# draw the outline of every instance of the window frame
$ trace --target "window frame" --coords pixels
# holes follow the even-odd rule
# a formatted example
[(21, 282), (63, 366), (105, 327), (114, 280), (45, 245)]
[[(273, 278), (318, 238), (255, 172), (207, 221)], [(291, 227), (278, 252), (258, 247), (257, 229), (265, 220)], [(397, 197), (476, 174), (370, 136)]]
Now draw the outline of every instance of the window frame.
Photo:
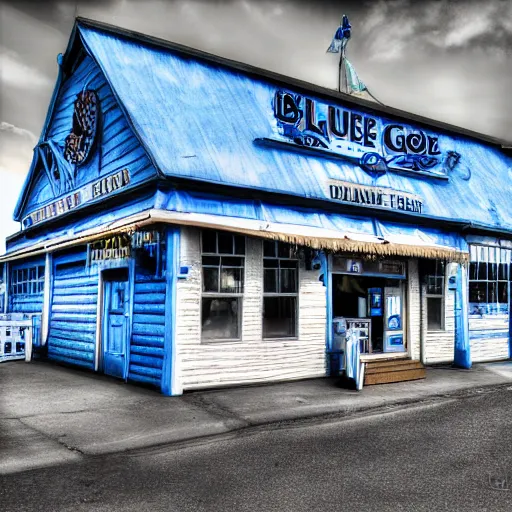
[[(279, 256), (279, 245), (286, 243), (276, 240), (263, 240), (262, 243), (262, 295), (262, 340), (266, 341), (277, 340), (299, 340), (299, 304), (300, 270), (300, 258), (298, 253), (293, 257), (283, 257)], [(294, 334), (290, 336), (275, 336), (265, 337), (264, 330), (264, 323), (265, 319), (263, 315), (265, 298), (269, 298), (290, 297), (295, 297)], [(280, 289), (280, 281), (281, 261), (296, 261), (295, 292), (265, 292), (265, 260), (278, 260), (278, 267), (268, 267), (277, 269), (277, 288)], [(274, 243), (275, 249), (275, 256), (265, 256), (265, 243)], [(292, 244), (287, 244), (292, 251)]]
[(9, 281), (9, 297), (32, 297), (40, 295), (44, 293), (45, 272), (45, 265), (41, 263), (36, 264), (32, 263), (10, 269)]
[[(243, 314), (243, 300), (245, 291), (246, 277), (246, 259), (247, 237), (238, 233), (227, 231), (204, 228), (200, 232), (201, 271), (200, 274), (201, 295), (200, 308), (200, 340), (201, 344), (229, 343), (233, 342), (237, 343), (242, 342)], [(225, 298), (236, 298), (238, 305), (237, 319), (238, 337), (234, 338), (227, 338), (205, 339), (203, 336), (203, 299)], [(218, 289), (220, 290), (222, 262), (222, 256), (227, 257), (242, 258), (243, 267), (233, 267), (229, 266), (225, 268), (241, 268), (242, 288), (242, 292), (220, 292), (204, 291), (205, 280), (204, 277), (204, 268), (219, 268)], [(233, 237), (233, 253), (219, 253), (219, 233), (230, 235)], [(203, 240), (205, 232), (215, 233), (216, 243), (216, 252), (208, 252), (204, 251), (204, 244)], [(239, 237), (244, 239), (243, 254), (237, 254), (236, 251), (235, 237)], [(219, 265), (217, 266), (203, 264), (203, 257), (219, 257)]]
[[(509, 314), (510, 296), (512, 291), (511, 278), (512, 265), (510, 249), (492, 246), (472, 244), (470, 247), (470, 259), (468, 271), (468, 308), (473, 308), (475, 304), (483, 306), (476, 306), (481, 310), (474, 314), (473, 309), (469, 309), (468, 314), (472, 316), (481, 317), (484, 315), (491, 316), (496, 316)], [(475, 283), (481, 283), (485, 284), (485, 300), (481, 302), (475, 302), (471, 300), (471, 285)], [(502, 303), (499, 299), (500, 284), (505, 283), (507, 296), (506, 301)], [(493, 302), (489, 301), (489, 286), (491, 283), (495, 285), (496, 300)], [(500, 278), (500, 264), (506, 265), (507, 273), (505, 280)], [(479, 276), (481, 263), (485, 265), (486, 275), (484, 279)], [(496, 270), (494, 279), (490, 278), (490, 265), (496, 265)], [(488, 312), (487, 305), (496, 305), (497, 309), (496, 313)], [(505, 305), (507, 313), (501, 313), (499, 309), (500, 305)], [(476, 264), (476, 273), (473, 279), (472, 270)], [(481, 309), (485, 307), (485, 312)], [(509, 261), (501, 261), (504, 259)]]
[[(132, 238), (131, 249), (131, 257), (135, 260), (136, 279), (142, 281), (157, 281), (165, 279), (167, 270), (166, 266), (167, 260), (167, 233), (164, 227), (157, 225), (152, 229), (136, 231)], [(150, 253), (149, 247), (153, 247), (155, 252), (155, 270), (152, 274), (144, 264), (144, 257)], [(146, 233), (152, 233), (155, 237), (154, 242), (145, 243), (144, 241), (138, 242), (137, 237), (143, 238)]]
[[(435, 268), (434, 273), (426, 272), (422, 275), (428, 280), (425, 283), (426, 315), (426, 320), (427, 332), (442, 332), (446, 331), (446, 304), (447, 268), (448, 266), (446, 261), (437, 259), (431, 261), (435, 262)], [(441, 299), (441, 321), (440, 328), (429, 328), (429, 299)], [(436, 280), (441, 279), (441, 293), (429, 293), (429, 286), (428, 279), (433, 278)], [(440, 263), (443, 269), (442, 275), (438, 273)]]

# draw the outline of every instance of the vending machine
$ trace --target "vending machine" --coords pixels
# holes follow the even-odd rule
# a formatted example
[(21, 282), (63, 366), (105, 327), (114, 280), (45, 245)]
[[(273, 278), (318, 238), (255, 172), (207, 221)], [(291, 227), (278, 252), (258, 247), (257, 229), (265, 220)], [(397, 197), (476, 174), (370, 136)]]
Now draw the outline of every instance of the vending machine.
[(402, 286), (385, 287), (384, 292), (385, 299), (384, 306), (384, 352), (401, 352), (405, 351), (403, 315)]

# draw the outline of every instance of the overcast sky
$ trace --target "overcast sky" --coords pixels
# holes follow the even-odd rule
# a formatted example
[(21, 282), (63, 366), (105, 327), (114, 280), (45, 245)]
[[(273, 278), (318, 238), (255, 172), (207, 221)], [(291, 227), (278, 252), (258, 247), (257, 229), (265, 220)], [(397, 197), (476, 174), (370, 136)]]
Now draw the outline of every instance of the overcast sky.
[(33, 147), (40, 134), (57, 74), (56, 55), (65, 50), (76, 14), (143, 32), (332, 88), (337, 84), (337, 56), (325, 52), (344, 12), (349, 16), (353, 29), (347, 52), (349, 58), (373, 95), (385, 104), (512, 141), (512, 0), (359, 1), (325, 0), (81, 0), (0, 0), (0, 184), (0, 251), (5, 236), (17, 230), (19, 225), (11, 221), (16, 200), (31, 161)]

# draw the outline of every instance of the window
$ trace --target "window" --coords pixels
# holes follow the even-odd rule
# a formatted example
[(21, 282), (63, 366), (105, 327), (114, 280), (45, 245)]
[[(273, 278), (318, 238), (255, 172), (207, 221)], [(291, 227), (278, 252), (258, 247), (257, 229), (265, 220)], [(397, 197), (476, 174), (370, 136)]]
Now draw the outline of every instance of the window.
[(202, 237), (202, 341), (237, 340), (241, 338), (241, 311), (244, 286), (245, 252), (245, 236), (203, 229)]
[(4, 264), (0, 263), (0, 313), (4, 313), (5, 297), (6, 288), (4, 280), (5, 276), (4, 275)]
[(133, 234), (131, 244), (132, 254), (136, 262), (137, 279), (148, 279), (161, 278), (165, 276), (166, 266), (166, 241), (165, 232), (159, 229), (155, 229), (150, 231), (138, 231)]
[(11, 273), (10, 292), (11, 295), (34, 295), (42, 293), (44, 288), (44, 266), (33, 266), (35, 267), (18, 268), (14, 268)]
[(512, 251), (496, 247), (476, 246), (472, 246), (470, 250), (469, 281), (469, 314), (486, 315), (508, 314), (510, 268), (511, 255)]
[(297, 336), (297, 308), (298, 286), (298, 260), (294, 249), (291, 245), (274, 241), (264, 241), (264, 248), (263, 268), (264, 276), (263, 321), (263, 338), (284, 338)]
[(427, 330), (444, 330), (444, 297), (445, 275), (445, 262), (438, 260), (424, 260), (422, 264), (423, 281), (426, 286), (427, 314)]

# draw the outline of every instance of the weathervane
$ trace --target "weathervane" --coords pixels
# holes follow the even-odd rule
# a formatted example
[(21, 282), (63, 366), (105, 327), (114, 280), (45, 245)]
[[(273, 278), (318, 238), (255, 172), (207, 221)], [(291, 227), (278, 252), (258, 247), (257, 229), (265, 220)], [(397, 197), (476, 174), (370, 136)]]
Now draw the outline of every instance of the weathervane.
[(346, 69), (343, 68), (342, 65), (346, 59), (345, 54), (345, 50), (348, 42), (351, 36), (351, 26), (347, 16), (343, 14), (341, 24), (338, 28), (327, 51), (330, 53), (340, 53), (338, 83), (338, 91), (341, 92), (343, 86), (344, 92), (348, 92), (348, 83)]
[(343, 14), (341, 24), (337, 30), (327, 51), (329, 53), (340, 53), (338, 80), (338, 91), (358, 96), (382, 104), (379, 100), (372, 95), (362, 80), (358, 76), (353, 66), (346, 57), (346, 47), (351, 36), (351, 25), (346, 15)]

